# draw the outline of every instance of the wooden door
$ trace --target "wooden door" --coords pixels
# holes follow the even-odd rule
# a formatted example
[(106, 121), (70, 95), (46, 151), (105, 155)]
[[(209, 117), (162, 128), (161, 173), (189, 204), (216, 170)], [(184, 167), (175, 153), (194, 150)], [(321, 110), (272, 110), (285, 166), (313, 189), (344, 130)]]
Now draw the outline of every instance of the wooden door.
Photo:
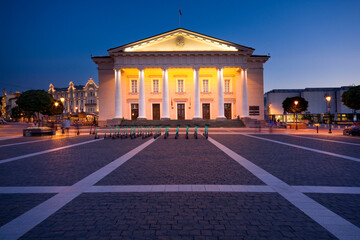
[(185, 104), (177, 104), (177, 108), (178, 120), (185, 120)]
[(224, 106), (224, 113), (226, 118), (228, 119), (232, 119), (231, 103), (225, 103)]
[(204, 119), (210, 119), (210, 104), (202, 104), (203, 118)]
[(153, 120), (160, 120), (160, 104), (152, 104), (153, 116)]
[(139, 112), (138, 105), (139, 104), (131, 104), (131, 120), (136, 120), (138, 117)]

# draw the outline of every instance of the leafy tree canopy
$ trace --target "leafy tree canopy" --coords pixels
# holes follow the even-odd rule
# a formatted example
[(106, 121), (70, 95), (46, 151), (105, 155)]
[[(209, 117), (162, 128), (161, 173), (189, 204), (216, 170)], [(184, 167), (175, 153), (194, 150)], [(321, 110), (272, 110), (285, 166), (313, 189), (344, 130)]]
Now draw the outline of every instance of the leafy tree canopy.
[(47, 92), (43, 90), (29, 90), (21, 94), (16, 102), (17, 104), (23, 111), (37, 113), (39, 114), (40, 112), (42, 113), (46, 111), (50, 108), (54, 101), (53, 97)]
[(342, 94), (342, 98), (341, 100), (345, 106), (356, 111), (356, 110), (360, 110), (360, 85), (356, 86), (351, 88), (347, 91)]
[(46, 110), (42, 112), (42, 114), (49, 115), (55, 115), (62, 114), (64, 110), (64, 107), (61, 101), (59, 101), (55, 100)]
[[(287, 98), (283, 101), (282, 105), (284, 110), (285, 111), (289, 113), (299, 113), (307, 110), (308, 106), (308, 101), (301, 97), (290, 97), (292, 98)], [(295, 104), (296, 102), (297, 100), (297, 104)]]
[(19, 106), (17, 106), (11, 109), (11, 117), (17, 119), (17, 118), (21, 118), (24, 114), (25, 116), (25, 114)]

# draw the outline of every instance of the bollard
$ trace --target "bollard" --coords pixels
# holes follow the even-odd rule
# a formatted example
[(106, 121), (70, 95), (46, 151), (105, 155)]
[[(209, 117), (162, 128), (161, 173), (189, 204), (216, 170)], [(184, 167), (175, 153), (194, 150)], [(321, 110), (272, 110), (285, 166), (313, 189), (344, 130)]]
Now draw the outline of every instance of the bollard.
[(318, 134), (319, 132), (319, 126), (317, 124), (316, 128)]
[(179, 126), (177, 126), (176, 134), (175, 135), (175, 139), (178, 139), (179, 135)]
[(186, 139), (188, 139), (189, 125), (188, 125), (186, 129)]
[(116, 138), (116, 134), (117, 126), (114, 126), (114, 133), (113, 131), (112, 139), (115, 139)]
[(165, 130), (164, 137), (164, 139), (167, 139), (169, 136), (169, 126), (167, 126)]
[(209, 126), (205, 125), (205, 132), (203, 134), (206, 139), (208, 139), (208, 127)]
[(104, 139), (106, 139), (107, 127), (106, 125), (106, 127), (104, 137)]
[(198, 132), (197, 134), (198, 126), (195, 126), (194, 137), (196, 140), (198, 137)]
[(99, 135), (98, 137), (97, 130), (98, 132), (98, 127), (96, 127), (95, 134), (95, 139), (99, 139), (100, 137)]

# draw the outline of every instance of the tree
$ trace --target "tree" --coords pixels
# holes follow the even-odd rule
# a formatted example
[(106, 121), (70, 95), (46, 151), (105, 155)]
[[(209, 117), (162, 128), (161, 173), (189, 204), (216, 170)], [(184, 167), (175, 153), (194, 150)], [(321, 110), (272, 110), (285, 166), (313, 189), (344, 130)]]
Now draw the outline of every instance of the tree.
[(349, 108), (354, 110), (356, 113), (356, 110), (360, 110), (360, 85), (351, 88), (347, 91), (342, 94), (342, 98), (341, 100), (343, 104)]
[(52, 96), (47, 92), (43, 90), (29, 90), (21, 94), (16, 102), (19, 107), (24, 111), (32, 113), (37, 113), (37, 117), (39, 120), (39, 114), (45, 112), (50, 108), (53, 103), (54, 105), (54, 100)]
[(42, 112), (42, 114), (52, 116), (50, 115), (55, 115), (62, 114), (64, 110), (64, 107), (61, 101), (54, 100), (53, 104), (50, 105), (46, 110)]
[(17, 106), (11, 109), (11, 117), (15, 119), (21, 118), (24, 114), (25, 116), (25, 114), (19, 106)]
[[(308, 106), (308, 101), (301, 97), (290, 97), (292, 98), (287, 98), (283, 101), (282, 105), (284, 110), (285, 111), (289, 113), (299, 113), (307, 110)], [(295, 104), (296, 102), (297, 100), (297, 104)]]

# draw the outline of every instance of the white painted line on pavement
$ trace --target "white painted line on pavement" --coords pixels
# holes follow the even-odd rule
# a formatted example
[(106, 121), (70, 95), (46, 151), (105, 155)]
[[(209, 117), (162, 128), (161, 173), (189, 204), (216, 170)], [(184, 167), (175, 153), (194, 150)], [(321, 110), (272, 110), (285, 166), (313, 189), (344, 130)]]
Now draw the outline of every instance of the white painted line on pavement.
[(98, 192), (275, 192), (271, 187), (264, 185), (204, 185), (198, 184), (196, 185), (121, 185), (99, 186), (93, 186), (86, 191), (87, 192), (97, 193)]
[(356, 143), (346, 142), (334, 140), (318, 138), (309, 137), (301, 136), (293, 134), (280, 134), (278, 135), (283, 135), (295, 137), (308, 139), (322, 141), (337, 143), (350, 145), (359, 146), (360, 146), (360, 144)]
[(20, 145), (34, 143), (46, 141), (60, 139), (67, 138), (71, 138), (76, 136), (71, 136), (69, 137), (58, 137), (43, 139), (40, 140), (26, 141), (18, 143), (14, 143), (10, 144), (0, 145), (0, 148), (5, 147)]
[(88, 190), (93, 185), (119, 167), (128, 160), (155, 141), (153, 138), (144, 143), (120, 157), (98, 170), (76, 183), (68, 188), (67, 191), (59, 193), (25, 213), (6, 224), (0, 227), (0, 239), (5, 239), (10, 240), (19, 238), (40, 223), (59, 210), (82, 193)]
[(298, 191), (305, 193), (323, 193), (342, 194), (360, 194), (360, 187), (348, 187), (328, 186), (291, 186), (294, 188)]
[[(275, 192), (272, 188), (267, 185), (201, 185), (183, 185), (114, 185), (96, 186), (92, 186), (84, 192), (100, 193), (107, 192)], [(0, 187), (0, 194), (32, 193), (57, 193), (71, 191), (71, 186), (10, 186), (8, 187)], [(291, 186), (300, 192), (307, 193), (321, 193), (344, 194), (360, 194), (360, 187), (349, 187), (327, 186)]]
[(0, 194), (7, 194), (26, 193), (57, 193), (66, 191), (71, 187), (69, 186), (19, 186), (21, 187), (15, 186), (17, 187), (0, 187)]
[(21, 136), (17, 136), (7, 137), (0, 137), (0, 141), (5, 140), (13, 139), (22, 137), (22, 134)]
[(46, 150), (29, 154), (19, 156), (2, 160), (0, 160), (0, 164), (4, 164), (5, 163), (22, 159), (35, 156), (41, 155), (47, 153), (48, 153), (65, 149), (69, 148), (86, 144), (99, 141), (104, 139), (95, 139), (93, 140), (87, 141), (74, 144), (64, 146), (56, 148)]
[(360, 159), (358, 158), (348, 156), (334, 153), (329, 152), (315, 149), (302, 146), (293, 144), (291, 144), (275, 140), (265, 138), (252, 135), (248, 134), (241, 134), (245, 136), (254, 138), (267, 141), (276, 143), (280, 144), (297, 148), (314, 152), (328, 155), (345, 159), (355, 161), (360, 162)]
[(360, 228), (349, 222), (312, 199), (289, 185), (238, 154), (216, 141), (209, 137), (208, 140), (233, 159), (269, 186), (312, 219), (318, 223), (335, 236), (340, 239), (351, 239), (360, 238)]

